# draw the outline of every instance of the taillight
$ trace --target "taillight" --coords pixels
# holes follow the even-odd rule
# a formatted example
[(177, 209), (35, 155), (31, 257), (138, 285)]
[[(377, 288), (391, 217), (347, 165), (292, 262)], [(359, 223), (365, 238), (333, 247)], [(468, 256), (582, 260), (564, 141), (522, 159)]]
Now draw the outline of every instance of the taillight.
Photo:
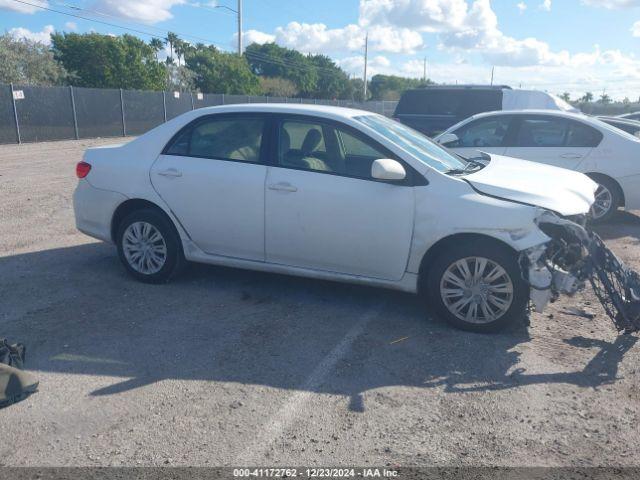
[(82, 161), (77, 164), (76, 169), (76, 174), (79, 179), (85, 178), (89, 173), (91, 169), (91, 165), (90, 164), (83, 161)]

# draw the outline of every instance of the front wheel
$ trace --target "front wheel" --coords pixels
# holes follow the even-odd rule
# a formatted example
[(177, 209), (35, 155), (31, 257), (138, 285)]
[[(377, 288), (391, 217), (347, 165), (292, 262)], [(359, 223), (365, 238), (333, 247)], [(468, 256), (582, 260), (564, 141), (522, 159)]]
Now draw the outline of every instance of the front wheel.
[(428, 302), (442, 318), (458, 328), (475, 332), (486, 333), (500, 330), (524, 316), (528, 297), (527, 285), (522, 278), (515, 253), (508, 249), (492, 242), (479, 239), (471, 243), (453, 245), (439, 255), (429, 268), (426, 285)]
[(117, 241), (118, 253), (121, 261), (129, 273), (138, 280), (148, 283), (161, 283), (166, 282), (181, 269), (184, 261), (180, 238), (168, 219), (163, 214), (151, 209), (146, 209), (133, 212), (125, 217), (118, 228)]
[(594, 181), (599, 185), (595, 193), (595, 200), (589, 213), (590, 219), (593, 223), (600, 223), (609, 220), (615, 212), (621, 203), (621, 199), (615, 184), (611, 181), (605, 178), (595, 178)]

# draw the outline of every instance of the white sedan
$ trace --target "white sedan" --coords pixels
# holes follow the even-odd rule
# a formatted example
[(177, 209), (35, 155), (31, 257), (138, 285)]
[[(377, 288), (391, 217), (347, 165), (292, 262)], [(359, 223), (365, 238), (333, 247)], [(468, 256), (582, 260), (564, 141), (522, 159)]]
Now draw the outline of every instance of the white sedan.
[(434, 139), (458, 154), (468, 157), (478, 156), (480, 151), (543, 163), (581, 172), (592, 178), (599, 186), (591, 213), (592, 220), (605, 221), (621, 206), (631, 210), (640, 208), (640, 139), (593, 117), (567, 112), (544, 110), (521, 110), (492, 112), (475, 115), (453, 126)]
[[(489, 163), (466, 162), (410, 128), (382, 116), (363, 111), (321, 106), (254, 104), (199, 109), (175, 118), (125, 145), (89, 149), (77, 167), (79, 182), (73, 198), (77, 227), (88, 235), (116, 244), (121, 262), (134, 277), (145, 282), (165, 282), (179, 270), (185, 260), (393, 288), (423, 294), (437, 313), (458, 327), (479, 331), (495, 330), (522, 316), (530, 298), (530, 285), (546, 266), (543, 253), (550, 239), (540, 219), (558, 218), (552, 211), (564, 216), (585, 215), (594, 200), (595, 184), (581, 173), (496, 156)], [(542, 307), (551, 294), (549, 284), (535, 287), (536, 304)]]

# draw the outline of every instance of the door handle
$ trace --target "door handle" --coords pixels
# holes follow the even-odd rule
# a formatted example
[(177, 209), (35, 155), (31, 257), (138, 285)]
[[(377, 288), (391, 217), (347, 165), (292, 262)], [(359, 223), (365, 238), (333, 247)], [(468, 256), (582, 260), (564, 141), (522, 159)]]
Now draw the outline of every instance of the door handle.
[(158, 175), (166, 177), (181, 177), (182, 173), (176, 169), (174, 168), (170, 168), (165, 170), (157, 172)]
[(566, 153), (561, 155), (561, 158), (570, 159), (579, 159), (583, 157), (582, 155), (573, 153)]
[(271, 190), (286, 192), (296, 192), (297, 188), (289, 183), (285, 182), (280, 182), (282, 183), (272, 184), (267, 187)]

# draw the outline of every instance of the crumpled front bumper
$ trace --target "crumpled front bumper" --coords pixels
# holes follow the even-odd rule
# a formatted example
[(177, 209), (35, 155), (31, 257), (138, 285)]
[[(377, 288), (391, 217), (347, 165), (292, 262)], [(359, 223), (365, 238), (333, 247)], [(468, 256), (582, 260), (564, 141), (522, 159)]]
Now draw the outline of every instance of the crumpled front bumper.
[(585, 224), (561, 217), (549, 211), (542, 211), (536, 219), (536, 224), (551, 240), (547, 243), (530, 248), (520, 254), (520, 265), (523, 277), (530, 285), (530, 299), (536, 312), (542, 312), (548, 304), (562, 295), (572, 295), (585, 288), (586, 283), (589, 282), (608, 315), (613, 321), (617, 329), (625, 333), (640, 331), (640, 275), (621, 262), (596, 234), (588, 229)]

